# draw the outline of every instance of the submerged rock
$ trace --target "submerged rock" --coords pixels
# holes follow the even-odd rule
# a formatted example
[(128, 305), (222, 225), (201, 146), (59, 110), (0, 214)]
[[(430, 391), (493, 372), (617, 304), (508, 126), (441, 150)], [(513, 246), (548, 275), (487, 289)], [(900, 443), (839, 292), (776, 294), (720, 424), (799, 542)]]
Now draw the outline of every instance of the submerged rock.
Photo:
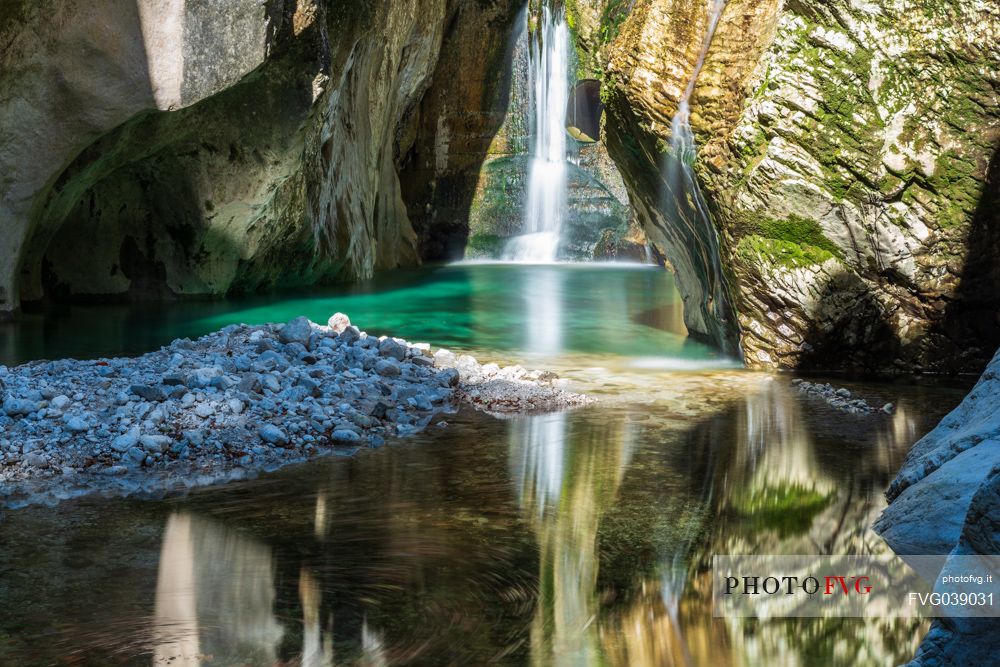
[[(795, 377), (792, 381), (792, 386), (805, 395), (822, 399), (830, 406), (843, 411), (855, 414), (870, 414), (877, 411), (876, 407), (859, 398), (852, 398), (851, 392), (845, 388), (836, 388), (828, 383), (813, 383)], [(891, 413), (892, 404), (887, 404), (890, 410), (886, 411), (884, 406), (882, 412)]]

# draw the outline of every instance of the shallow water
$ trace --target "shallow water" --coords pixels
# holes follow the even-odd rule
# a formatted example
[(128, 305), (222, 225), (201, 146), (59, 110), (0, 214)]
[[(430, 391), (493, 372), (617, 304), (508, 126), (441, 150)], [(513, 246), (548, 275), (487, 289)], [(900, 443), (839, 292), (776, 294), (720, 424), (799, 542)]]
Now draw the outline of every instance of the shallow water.
[[(911, 444), (962, 398), (962, 390), (932, 385), (849, 384), (872, 403), (897, 402), (895, 416), (848, 416), (793, 391), (788, 377), (746, 372), (684, 337), (676, 293), (664, 272), (636, 268), (463, 266), (421, 272), (402, 282), (376, 283), (342, 294), (273, 301), (185, 304), (159, 311), (170, 332), (149, 333), (147, 339), (195, 334), (234, 321), (282, 320), (304, 313), (317, 320), (341, 309), (364, 327), (451, 346), (557, 367), (576, 386), (600, 397), (599, 404), (569, 413), (501, 420), (465, 411), (420, 436), (346, 459), (329, 459), (290, 468), (247, 482), (165, 499), (75, 500), (56, 507), (6, 511), (0, 527), (0, 665), (636, 665), (883, 665), (907, 661), (926, 627), (911, 620), (713, 620), (709, 572), (712, 554), (881, 552), (887, 547), (867, 528), (883, 505), (882, 494)], [(136, 350), (112, 337), (99, 354)], [(22, 360), (31, 344), (13, 345)]]

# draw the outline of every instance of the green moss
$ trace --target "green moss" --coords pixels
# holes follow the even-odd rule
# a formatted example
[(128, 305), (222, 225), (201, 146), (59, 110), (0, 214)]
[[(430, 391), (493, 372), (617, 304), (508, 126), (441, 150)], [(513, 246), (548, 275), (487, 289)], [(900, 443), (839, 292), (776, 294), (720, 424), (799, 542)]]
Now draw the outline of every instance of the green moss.
[(506, 240), (494, 234), (485, 233), (470, 236), (467, 246), (467, 254), (471, 257), (500, 257)]
[(753, 215), (744, 220), (743, 233), (755, 235), (770, 240), (784, 242), (802, 246), (809, 246), (826, 252), (839, 259), (843, 259), (842, 251), (833, 241), (826, 237), (817, 221), (797, 215), (791, 214), (786, 219), (775, 219), (757, 215)]
[(939, 199), (941, 207), (937, 217), (938, 226), (943, 229), (955, 227), (969, 222), (974, 214), (982, 193), (983, 186), (981, 180), (977, 178), (975, 166), (952, 152), (945, 152), (937, 160), (934, 173), (927, 183), (928, 187)]
[(784, 219), (775, 219), (756, 214), (745, 216), (738, 232), (742, 237), (737, 246), (737, 253), (745, 260), (751, 263), (763, 258), (773, 265), (792, 268), (820, 264), (832, 258), (843, 261), (843, 254), (840, 248), (824, 234), (817, 221), (792, 214)]
[(759, 258), (763, 258), (773, 265), (789, 268), (793, 268), (817, 265), (836, 257), (832, 252), (811, 245), (767, 238), (754, 234), (742, 237), (737, 246), (737, 254), (747, 262), (752, 263)]
[(524, 185), (523, 180), (526, 169), (526, 158), (523, 154), (487, 160), (482, 167), (481, 178), (470, 210), (469, 227), (471, 236), (484, 235), (506, 236), (515, 232), (520, 222), (520, 212), (523, 206)]
[(801, 534), (809, 530), (815, 517), (828, 506), (835, 494), (822, 495), (814, 489), (795, 484), (768, 486), (737, 497), (733, 502), (733, 509), (748, 520), (755, 530), (773, 530), (783, 537), (793, 535)]

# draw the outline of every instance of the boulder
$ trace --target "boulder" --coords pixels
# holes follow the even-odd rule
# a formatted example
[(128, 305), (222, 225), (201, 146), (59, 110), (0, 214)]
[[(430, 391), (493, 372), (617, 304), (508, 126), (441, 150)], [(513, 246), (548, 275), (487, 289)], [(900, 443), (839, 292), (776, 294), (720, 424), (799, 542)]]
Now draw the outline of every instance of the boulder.
[(379, 354), (384, 357), (389, 357), (401, 361), (405, 360), (407, 356), (407, 346), (398, 340), (393, 338), (386, 338), (379, 343), (378, 350)]
[(378, 375), (385, 377), (395, 377), (401, 375), (401, 368), (399, 362), (392, 358), (388, 358), (386, 359), (380, 359), (375, 365), (375, 370)]
[(261, 439), (266, 442), (273, 445), (284, 445), (288, 443), (289, 439), (285, 431), (272, 424), (266, 424), (259, 429), (258, 433)]
[(328, 325), (332, 332), (338, 334), (342, 333), (345, 329), (351, 325), (351, 321), (347, 315), (343, 313), (337, 312), (329, 318)]
[(293, 319), (283, 326), (279, 331), (279, 339), (286, 344), (291, 343), (298, 343), (304, 346), (308, 345), (312, 331), (312, 326), (309, 320), (304, 316)]
[(167, 400), (167, 394), (160, 386), (136, 385), (131, 385), (130, 391), (144, 400), (152, 402), (162, 402)]

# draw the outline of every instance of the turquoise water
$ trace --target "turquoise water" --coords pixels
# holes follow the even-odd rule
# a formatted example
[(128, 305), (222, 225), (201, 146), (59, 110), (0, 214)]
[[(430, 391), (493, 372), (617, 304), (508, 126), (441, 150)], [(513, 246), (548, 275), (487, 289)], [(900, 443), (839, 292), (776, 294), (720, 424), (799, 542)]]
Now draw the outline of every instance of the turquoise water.
[(670, 274), (658, 268), (587, 265), (546, 265), (542, 266), (466, 264), (397, 272), (365, 283), (325, 289), (292, 291), (265, 296), (208, 301), (181, 300), (173, 303), (102, 306), (59, 305), (28, 312), (20, 323), (0, 325), (0, 362), (9, 365), (40, 358), (86, 358), (142, 353), (181, 337), (196, 337), (233, 323), (283, 322), (301, 315), (323, 324), (336, 311), (346, 312), (361, 329), (378, 334), (389, 334), (445, 347), (492, 350), (521, 358), (547, 358), (574, 353), (639, 357), (646, 356), (725, 362), (717, 352), (686, 337), (679, 297)]
[(366, 329), (476, 352), (482, 359), (523, 359), (557, 371), (599, 402), (575, 411), (499, 420), (467, 409), (417, 436), (347, 458), (322, 459), (262, 475), (259, 479), (163, 498), (87, 498), (0, 513), (0, 666), (325, 667), (332, 665), (731, 666), (878, 666), (909, 661), (928, 625), (919, 619), (719, 619), (712, 615), (710, 567), (713, 554), (883, 553), (889, 548), (868, 528), (885, 503), (881, 496), (912, 444), (963, 398), (963, 390), (931, 385), (841, 383), (873, 404), (896, 403), (895, 415), (851, 416), (796, 393), (788, 377), (748, 372), (684, 336), (679, 300), (668, 273), (637, 267), (466, 265), (430, 268), (343, 289), (145, 308), (60, 307), (3, 330), (5, 360), (138, 353), (179, 336), (195, 336), (233, 322), (281, 321), (304, 314), (319, 322), (342, 310)]

